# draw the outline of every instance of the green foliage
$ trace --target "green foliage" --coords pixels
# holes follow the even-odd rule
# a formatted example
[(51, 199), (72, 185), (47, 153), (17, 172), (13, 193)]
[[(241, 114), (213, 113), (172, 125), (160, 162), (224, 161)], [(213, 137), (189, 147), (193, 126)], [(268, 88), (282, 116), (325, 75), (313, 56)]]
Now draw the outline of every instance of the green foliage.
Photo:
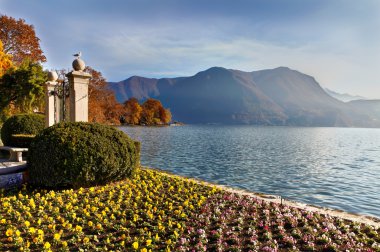
[(139, 164), (139, 145), (132, 140), (124, 133), (110, 126), (80, 122), (71, 122), (67, 123), (60, 123), (46, 129), (36, 136), (29, 149), (28, 158), (28, 165), (31, 183), (36, 186), (51, 187), (76, 187), (97, 185), (119, 180), (131, 176)]
[[(18, 134), (35, 135), (42, 131), (45, 127), (45, 123), (44, 116), (39, 114), (22, 114), (16, 115), (11, 117), (5, 121), (1, 129), (1, 138), (4, 145), (9, 146), (14, 146), (18, 144), (12, 141), (12, 135)], [(20, 147), (25, 147), (23, 146), (17, 146)]]
[(29, 148), (29, 147), (31, 143), (35, 137), (35, 135), (31, 134), (13, 134), (11, 137), (12, 146), (14, 147), (18, 147)]
[(34, 108), (41, 108), (44, 101), (44, 90), (43, 85), (47, 80), (47, 73), (43, 71), (41, 64), (32, 62), (26, 59), (19, 67), (11, 70), (4, 74), (0, 80), (0, 112), (7, 108), (12, 104), (22, 113), (31, 113)]

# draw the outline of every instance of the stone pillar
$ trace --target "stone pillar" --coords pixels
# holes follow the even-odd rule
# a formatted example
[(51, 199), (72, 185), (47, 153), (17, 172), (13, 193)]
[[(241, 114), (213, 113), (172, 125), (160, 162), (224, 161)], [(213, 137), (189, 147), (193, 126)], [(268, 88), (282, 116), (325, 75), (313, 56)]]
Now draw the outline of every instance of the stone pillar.
[(54, 90), (57, 84), (58, 74), (54, 71), (52, 71), (48, 73), (48, 80), (45, 84), (45, 127), (49, 127), (53, 125), (57, 122), (57, 116), (59, 116), (55, 113), (54, 98)]
[(75, 70), (70, 72), (66, 75), (68, 78), (70, 85), (70, 105), (69, 103), (70, 111), (70, 122), (76, 122), (80, 121), (87, 122), (88, 120), (88, 90), (89, 80), (91, 77), (91, 75), (80, 70), (78, 71)]

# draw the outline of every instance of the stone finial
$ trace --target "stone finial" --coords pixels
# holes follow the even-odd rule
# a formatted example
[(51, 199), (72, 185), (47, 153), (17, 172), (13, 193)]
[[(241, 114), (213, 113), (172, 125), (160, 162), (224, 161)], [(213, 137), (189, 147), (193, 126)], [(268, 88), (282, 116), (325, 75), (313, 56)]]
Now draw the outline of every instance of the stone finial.
[(79, 58), (75, 59), (72, 63), (73, 69), (76, 71), (83, 71), (85, 68), (85, 63), (82, 59)]
[(58, 76), (57, 72), (53, 70), (54, 71), (49, 71), (48, 74), (48, 81), (53, 82), (57, 81), (58, 77)]

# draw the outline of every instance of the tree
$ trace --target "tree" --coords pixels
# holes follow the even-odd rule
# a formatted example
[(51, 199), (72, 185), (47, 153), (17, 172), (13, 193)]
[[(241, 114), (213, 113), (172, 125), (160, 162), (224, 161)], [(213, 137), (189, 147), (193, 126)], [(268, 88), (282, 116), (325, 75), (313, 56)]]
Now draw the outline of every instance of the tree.
[(124, 115), (123, 113), (125, 123), (131, 124), (133, 125), (137, 125), (140, 123), (141, 117), (142, 108), (136, 98), (132, 97), (124, 103)]
[(3, 51), (3, 45), (1, 41), (0, 42), (0, 79), (4, 74), (5, 72), (13, 66), (13, 64), (11, 58), (12, 58), (11, 55), (7, 54)]
[(47, 80), (47, 73), (43, 71), (41, 64), (27, 60), (26, 59), (18, 68), (14, 68), (6, 72), (2, 77), (0, 81), (0, 111), (4, 111), (8, 109), (12, 106), (17, 112), (26, 113), (31, 113), (36, 108), (42, 109), (44, 102), (44, 90), (43, 85)]
[(171, 118), (171, 114), (169, 110), (165, 109), (162, 105), (160, 101), (155, 99), (150, 98), (144, 102), (142, 106), (142, 109), (141, 122), (148, 125), (166, 124), (170, 122)]
[(36, 36), (35, 31), (33, 25), (28, 24), (22, 19), (16, 20), (15, 18), (6, 16), (7, 15), (0, 15), (0, 40), (2, 41), (5, 53), (12, 55), (13, 62), (19, 65), (27, 58), (34, 62), (45, 62), (46, 58), (43, 54), (43, 52), (40, 47), (40, 39)]
[(165, 109), (164, 107), (160, 107), (159, 110), (160, 119), (162, 123), (167, 124), (171, 121), (172, 117), (171, 113), (169, 109)]
[(123, 106), (117, 102), (113, 91), (108, 88), (106, 80), (101, 73), (97, 71), (92, 68), (87, 66), (85, 71), (92, 75), (89, 85), (89, 121), (102, 123), (113, 124), (119, 124), (120, 120), (119, 119), (123, 112)]

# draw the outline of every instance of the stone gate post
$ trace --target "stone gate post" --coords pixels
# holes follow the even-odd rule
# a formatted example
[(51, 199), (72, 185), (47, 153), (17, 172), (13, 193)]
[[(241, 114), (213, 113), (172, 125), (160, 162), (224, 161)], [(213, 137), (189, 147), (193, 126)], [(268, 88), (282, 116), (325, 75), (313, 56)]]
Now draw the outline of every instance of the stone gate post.
[(57, 114), (56, 112), (55, 114), (55, 107), (54, 102), (55, 104), (54, 96), (55, 88), (57, 84), (58, 74), (54, 71), (52, 71), (48, 73), (48, 80), (45, 84), (45, 127), (49, 127), (53, 125), (57, 122), (57, 117), (59, 118)]
[(88, 121), (88, 89), (89, 81), (92, 76), (89, 74), (82, 71), (85, 69), (85, 64), (83, 60), (82, 61), (79, 57), (73, 61), (73, 66), (74, 70), (70, 72), (66, 75), (68, 77), (70, 89), (70, 101), (69, 105), (70, 109), (70, 121), (73, 122), (81, 121), (86, 122)]

